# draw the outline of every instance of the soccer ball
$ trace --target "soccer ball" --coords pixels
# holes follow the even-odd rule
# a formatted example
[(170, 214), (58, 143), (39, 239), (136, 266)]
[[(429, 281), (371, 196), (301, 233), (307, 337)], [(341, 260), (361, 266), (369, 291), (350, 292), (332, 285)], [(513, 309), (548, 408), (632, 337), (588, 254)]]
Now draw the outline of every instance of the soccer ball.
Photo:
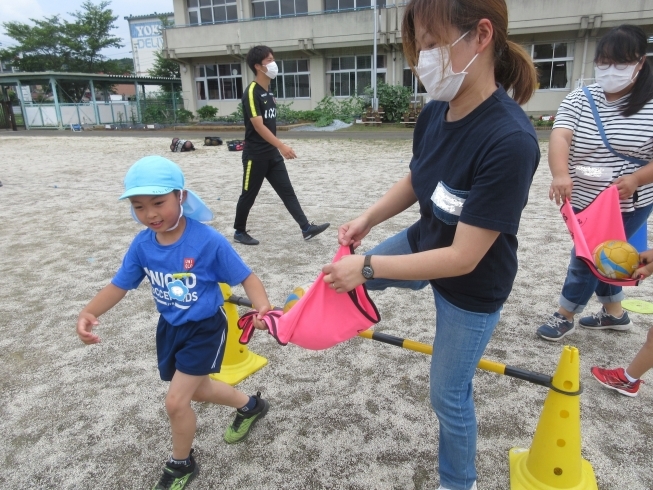
[(597, 269), (603, 276), (613, 279), (626, 279), (631, 277), (633, 273), (639, 266), (639, 253), (632, 245), (624, 241), (616, 240), (609, 240), (598, 245), (595, 249), (593, 253), (594, 262)]
[(296, 287), (290, 295), (286, 299), (283, 309), (284, 314), (288, 312), (306, 292), (311, 286), (311, 284), (307, 284), (302, 286)]

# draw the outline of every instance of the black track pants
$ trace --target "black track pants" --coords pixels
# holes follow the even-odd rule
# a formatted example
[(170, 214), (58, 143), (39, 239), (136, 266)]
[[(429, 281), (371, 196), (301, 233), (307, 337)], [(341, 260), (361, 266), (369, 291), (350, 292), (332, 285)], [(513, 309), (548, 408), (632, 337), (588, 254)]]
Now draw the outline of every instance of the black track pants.
[(251, 159), (243, 159), (243, 177), (241, 193), (237, 205), (234, 227), (236, 231), (246, 231), (246, 225), (248, 216), (262, 185), (264, 178), (268, 181), (281, 199), (289, 212), (302, 229), (306, 227), (308, 221), (302, 210), (293, 188), (282, 156), (278, 155), (271, 158), (258, 159), (255, 157)]

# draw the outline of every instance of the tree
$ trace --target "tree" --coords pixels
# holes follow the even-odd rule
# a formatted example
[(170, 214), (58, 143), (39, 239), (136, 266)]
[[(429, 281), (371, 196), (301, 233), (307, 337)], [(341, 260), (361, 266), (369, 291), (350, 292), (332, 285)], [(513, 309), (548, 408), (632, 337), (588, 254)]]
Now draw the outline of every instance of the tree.
[(101, 51), (107, 48), (122, 48), (121, 39), (111, 35), (110, 31), (116, 28), (115, 21), (119, 18), (108, 8), (110, 1), (102, 1), (97, 5), (87, 0), (81, 6), (81, 10), (70, 14), (75, 20), (71, 22), (62, 19), (57, 15), (40, 19), (30, 19), (34, 25), (17, 22), (6, 22), (2, 23), (7, 35), (16, 41), (16, 46), (0, 50), (0, 60), (11, 61), (13, 65), (22, 71), (57, 71), (91, 73), (103, 72), (108, 73), (121, 72), (118, 64), (102, 55)]
[[(179, 63), (178, 63), (165, 57), (162, 50), (155, 53), (155, 60), (152, 68), (148, 70), (148, 74), (153, 77), (158, 77), (181, 78)], [(159, 17), (162, 24), (161, 28), (164, 29), (170, 27), (172, 27), (173, 23), (163, 16)], [(171, 88), (167, 84), (160, 87), (166, 93), (170, 92)]]

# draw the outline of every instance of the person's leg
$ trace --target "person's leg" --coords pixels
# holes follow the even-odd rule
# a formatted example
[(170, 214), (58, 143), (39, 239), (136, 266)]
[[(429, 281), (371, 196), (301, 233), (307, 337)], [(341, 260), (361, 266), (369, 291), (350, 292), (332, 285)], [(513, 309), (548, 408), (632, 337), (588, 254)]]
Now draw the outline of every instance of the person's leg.
[(288, 174), (283, 157), (280, 155), (270, 161), (265, 177), (283, 202), (286, 208), (303, 231), (309, 225), (310, 224), (303, 211), (296, 195)]
[(573, 320), (574, 315), (583, 311), (596, 288), (599, 281), (581, 259), (576, 258), (575, 248), (572, 248), (567, 274), (559, 300), (559, 313), (564, 315), (568, 320)]
[(176, 371), (170, 384), (165, 403), (166, 411), (168, 415), (172, 431), (172, 436), (173, 450), (172, 457), (176, 460), (184, 460), (189, 457), (193, 439), (195, 434), (196, 426), (196, 418), (195, 413), (191, 407), (190, 402), (196, 390), (208, 376), (192, 376)]
[(431, 402), (439, 421), (440, 430), (439, 447), (439, 465), (440, 483), (443, 488), (454, 490), (468, 490), (472, 488), (477, 477), (475, 465), (477, 426), (473, 398), (472, 380), (481, 357), (500, 318), (500, 310), (490, 314), (465, 311), (446, 301), (438, 292), (434, 291), (436, 310), (436, 328), (430, 374), (430, 394)]
[(250, 397), (232, 386), (221, 381), (212, 379), (207, 376), (197, 388), (192, 397), (192, 400), (198, 402), (207, 402), (215, 404), (223, 405), (235, 408), (243, 408), (249, 401)]
[(649, 370), (653, 367), (653, 327), (648, 332), (646, 341), (635, 357), (626, 369), (626, 373), (634, 379), (639, 379)]
[(251, 209), (259, 192), (264, 179), (266, 175), (269, 161), (265, 160), (261, 160), (243, 159), (243, 174), (241, 194), (238, 200), (234, 225), (235, 232), (246, 232), (246, 225), (248, 216)]
[[(407, 229), (404, 229), (395, 235), (386, 239), (364, 254), (367, 255), (407, 255), (413, 253), (410, 246), (407, 236)], [(365, 285), (368, 290), (384, 290), (389, 287), (405, 288), (416, 290), (422, 289), (430, 284), (428, 281), (414, 280), (397, 280), (391, 279), (375, 278), (365, 282)]]

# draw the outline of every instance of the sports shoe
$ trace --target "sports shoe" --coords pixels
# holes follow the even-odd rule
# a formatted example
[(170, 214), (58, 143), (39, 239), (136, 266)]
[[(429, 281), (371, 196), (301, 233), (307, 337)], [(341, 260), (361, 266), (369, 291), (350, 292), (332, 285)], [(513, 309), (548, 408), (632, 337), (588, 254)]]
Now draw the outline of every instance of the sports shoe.
[(574, 332), (575, 328), (573, 320), (567, 320), (564, 316), (557, 312), (555, 312), (548, 320), (548, 321), (539, 327), (536, 332), (538, 336), (546, 340), (553, 341), (559, 341), (565, 337), (565, 336)]
[(163, 473), (157, 484), (153, 488), (153, 490), (181, 490), (199, 474), (199, 466), (197, 465), (193, 456), (194, 449), (191, 449), (190, 455), (191, 463), (188, 467), (173, 465), (169, 462), (164, 466)]
[(600, 311), (590, 316), (583, 317), (578, 321), (581, 327), (593, 330), (598, 330), (609, 329), (621, 331), (629, 330), (633, 325), (626, 311), (625, 310), (620, 318), (615, 317), (607, 313), (603, 306)]
[(634, 382), (629, 382), (625, 375), (624, 368), (606, 369), (595, 366), (591, 368), (591, 372), (595, 379), (605, 387), (615, 390), (620, 393), (627, 396), (636, 397), (641, 383), (641, 378)]
[(254, 409), (245, 413), (241, 412), (237, 410), (235, 418), (233, 422), (227, 429), (224, 435), (224, 440), (230, 444), (241, 442), (247, 437), (253, 426), (256, 422), (265, 416), (269, 408), (269, 403), (260, 397), (261, 393), (257, 392), (255, 396), (257, 403)]
[(234, 234), (234, 240), (240, 243), (247, 245), (258, 245), (260, 242), (252, 237), (245, 231), (241, 232), (237, 231)]
[(330, 223), (325, 223), (317, 226), (314, 222), (309, 223), (309, 227), (306, 231), (302, 231), (302, 233), (304, 240), (308, 240), (321, 233), (327, 229), (330, 225)]

